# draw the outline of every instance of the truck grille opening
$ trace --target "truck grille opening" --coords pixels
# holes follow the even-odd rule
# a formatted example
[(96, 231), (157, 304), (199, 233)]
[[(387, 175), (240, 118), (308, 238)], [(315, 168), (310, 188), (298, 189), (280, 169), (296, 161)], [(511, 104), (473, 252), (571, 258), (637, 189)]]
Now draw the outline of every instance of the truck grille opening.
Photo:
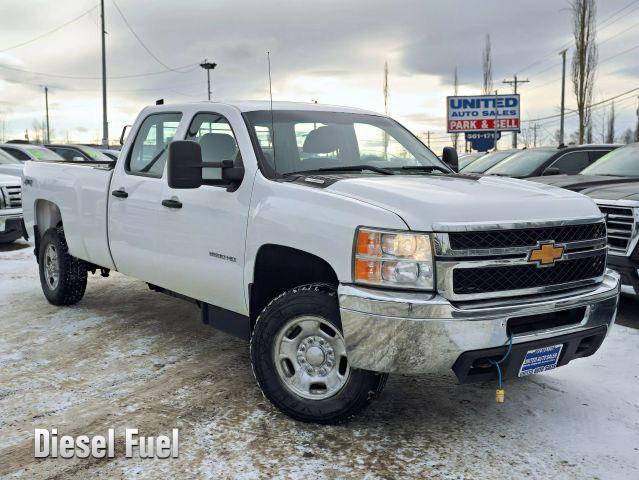
[(597, 223), (536, 228), (469, 232), (456, 232), (449, 235), (451, 247), (456, 250), (489, 249), (534, 246), (540, 241), (553, 240), (557, 243), (562, 243), (602, 238), (606, 237), (606, 225), (602, 222)]
[(7, 203), (8, 208), (22, 208), (21, 190), (21, 186), (17, 185), (18, 186), (8, 186), (3, 188), (4, 192), (4, 196)]
[(453, 271), (453, 289), (455, 294), (476, 294), (552, 286), (556, 286), (599, 277), (604, 274), (606, 259), (605, 252), (598, 255), (557, 262), (553, 267), (539, 268), (533, 264), (505, 266), (493, 266), (473, 268), (458, 268)]
[(605, 205), (599, 205), (599, 208), (606, 217), (606, 223), (608, 231), (608, 245), (611, 252), (626, 254), (629, 248), (635, 224), (633, 212), (632, 208), (628, 207), (621, 207)]
[(578, 324), (584, 319), (586, 312), (586, 307), (582, 307), (572, 309), (519, 317), (510, 318), (507, 322), (507, 335), (518, 335), (543, 330)]

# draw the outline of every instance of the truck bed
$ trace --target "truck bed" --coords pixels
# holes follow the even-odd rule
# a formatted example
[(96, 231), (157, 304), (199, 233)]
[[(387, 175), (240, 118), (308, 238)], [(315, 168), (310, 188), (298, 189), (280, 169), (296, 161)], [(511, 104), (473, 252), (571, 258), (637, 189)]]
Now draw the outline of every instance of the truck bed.
[(65, 234), (70, 253), (76, 257), (106, 268), (115, 268), (108, 246), (107, 218), (108, 212), (108, 193), (113, 170), (111, 164), (104, 164), (69, 162), (27, 162), (24, 169), (23, 188), (23, 203), (25, 222), (28, 234), (33, 236), (36, 219), (38, 225), (47, 224), (37, 216), (49, 215), (49, 208), (43, 208), (47, 201), (57, 206), (63, 219)]

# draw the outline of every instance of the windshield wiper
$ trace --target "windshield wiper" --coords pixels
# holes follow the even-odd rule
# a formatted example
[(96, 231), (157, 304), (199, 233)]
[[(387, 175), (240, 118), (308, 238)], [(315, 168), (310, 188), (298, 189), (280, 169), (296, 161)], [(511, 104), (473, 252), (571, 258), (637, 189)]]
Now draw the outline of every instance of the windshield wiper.
[(427, 172), (431, 172), (435, 170), (439, 171), (443, 173), (451, 173), (451, 171), (441, 166), (435, 165), (415, 165), (411, 166), (396, 167), (402, 170), (422, 171)]
[(326, 171), (342, 171), (346, 172), (355, 171), (362, 171), (367, 170), (386, 175), (394, 175), (394, 172), (388, 169), (374, 166), (370, 165), (351, 165), (347, 166), (326, 167), (315, 170), (296, 172), (297, 173), (307, 173), (315, 171), (323, 172)]

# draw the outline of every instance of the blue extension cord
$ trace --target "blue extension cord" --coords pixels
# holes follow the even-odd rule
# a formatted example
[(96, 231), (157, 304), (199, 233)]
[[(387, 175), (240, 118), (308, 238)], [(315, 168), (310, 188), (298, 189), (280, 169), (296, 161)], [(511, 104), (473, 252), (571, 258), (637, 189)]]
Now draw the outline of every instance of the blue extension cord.
[(509, 335), (509, 345), (507, 350), (503, 357), (498, 361), (490, 360), (490, 363), (496, 366), (498, 374), (499, 389), (502, 390), (502, 374), (500, 364), (507, 359), (511, 352), (512, 348), (512, 335), (513, 334)]

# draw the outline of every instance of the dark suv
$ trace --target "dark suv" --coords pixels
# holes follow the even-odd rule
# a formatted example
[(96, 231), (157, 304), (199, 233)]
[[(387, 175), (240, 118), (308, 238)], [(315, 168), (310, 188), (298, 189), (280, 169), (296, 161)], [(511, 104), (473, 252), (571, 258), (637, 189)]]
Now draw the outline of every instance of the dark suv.
[(549, 177), (538, 177), (531, 180), (580, 192), (589, 196), (595, 201), (606, 218), (608, 238), (608, 266), (622, 275), (622, 291), (639, 295), (639, 143), (634, 143), (610, 152), (577, 175), (557, 175)]
[(602, 145), (586, 145), (552, 148), (541, 148), (525, 149), (511, 155), (493, 167), (485, 171), (485, 175), (496, 175), (517, 178), (525, 178), (541, 176), (578, 173), (609, 152), (619, 147), (620, 145), (604, 144)]

